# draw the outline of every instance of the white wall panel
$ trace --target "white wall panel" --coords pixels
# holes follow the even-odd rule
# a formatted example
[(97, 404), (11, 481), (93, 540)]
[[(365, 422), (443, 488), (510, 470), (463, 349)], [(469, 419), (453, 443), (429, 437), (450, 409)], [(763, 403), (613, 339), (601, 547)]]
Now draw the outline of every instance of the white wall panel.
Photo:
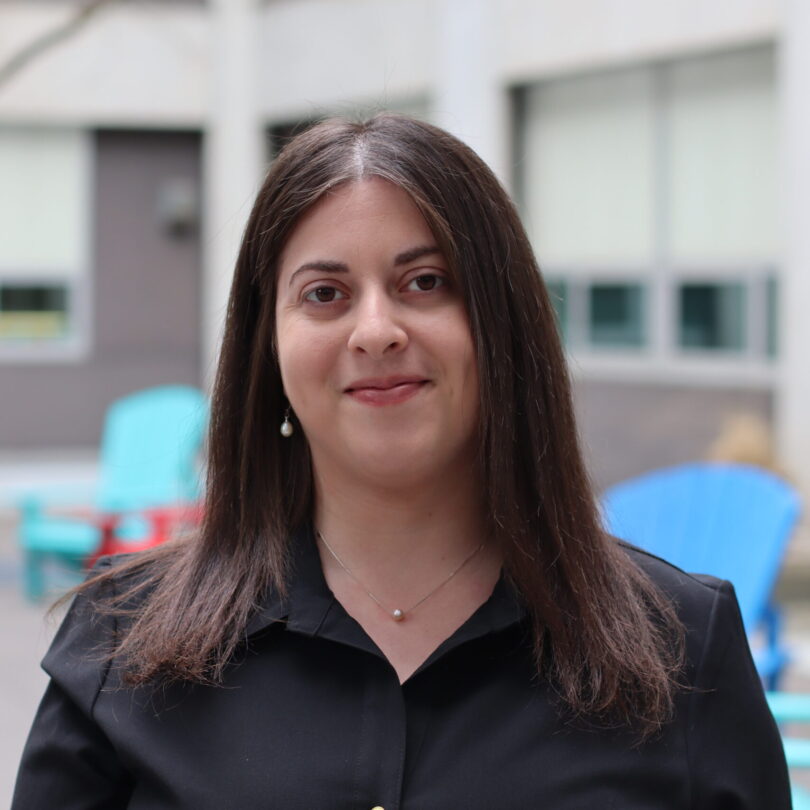
[(528, 92), (524, 194), (531, 236), (541, 262), (548, 267), (585, 264), (602, 266), (608, 273), (622, 267), (648, 269), (653, 259), (653, 183), (654, 131), (652, 75), (647, 71), (634, 69), (538, 85)]
[(698, 263), (773, 262), (779, 252), (777, 230), (777, 117), (773, 49), (693, 59), (673, 64), (667, 74), (667, 130), (665, 163), (668, 173), (668, 208), (671, 217), (670, 254), (675, 263), (693, 264)]
[(433, 76), (436, 41), (435, 4), (429, 0), (283, 0), (268, 4), (264, 12), (261, 53), (261, 110), (269, 120), (286, 120), (310, 116), (323, 109), (338, 112), (352, 109), (358, 101), (381, 107), (406, 99), (419, 99), (426, 95)]
[(87, 271), (85, 258), (87, 237), (88, 205), (88, 147), (85, 134), (74, 130), (0, 128), (0, 276), (19, 278), (74, 277)]

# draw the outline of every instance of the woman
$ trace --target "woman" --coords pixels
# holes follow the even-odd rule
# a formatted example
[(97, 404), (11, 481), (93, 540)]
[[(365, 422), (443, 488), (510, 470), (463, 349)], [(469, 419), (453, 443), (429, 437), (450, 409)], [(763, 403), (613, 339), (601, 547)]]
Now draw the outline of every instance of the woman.
[(13, 808), (397, 808), (788, 808), (789, 798), (782, 749), (751, 661), (733, 592), (727, 582), (693, 577), (604, 535), (578, 447), (568, 380), (549, 300), (515, 209), (488, 169), (468, 148), (440, 129), (403, 117), (384, 114), (362, 124), (328, 120), (291, 141), (273, 165), (251, 214), (234, 276), (212, 409), (205, 521), (198, 538), (103, 566), (83, 587), (43, 663), (52, 678), (23, 757)]

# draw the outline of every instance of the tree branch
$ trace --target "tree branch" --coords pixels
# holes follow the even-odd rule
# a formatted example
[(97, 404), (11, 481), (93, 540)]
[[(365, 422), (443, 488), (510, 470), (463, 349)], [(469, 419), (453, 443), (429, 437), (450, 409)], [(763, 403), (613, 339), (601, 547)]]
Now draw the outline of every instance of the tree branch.
[(4, 63), (0, 67), (0, 88), (27, 65), (40, 55), (71, 36), (87, 23), (89, 19), (105, 6), (111, 4), (117, 0), (88, 0), (76, 13), (65, 22), (45, 33), (38, 36), (14, 54)]

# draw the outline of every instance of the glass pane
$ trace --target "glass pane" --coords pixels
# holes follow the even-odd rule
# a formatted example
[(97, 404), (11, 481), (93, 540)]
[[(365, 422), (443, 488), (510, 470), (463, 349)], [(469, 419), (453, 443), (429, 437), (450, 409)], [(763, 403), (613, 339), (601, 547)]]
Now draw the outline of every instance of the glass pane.
[(637, 347), (644, 343), (643, 314), (643, 290), (640, 284), (597, 284), (590, 287), (589, 295), (589, 339), (592, 344), (600, 346)]
[(778, 125), (774, 53), (770, 48), (679, 61), (667, 70), (666, 138), (667, 208), (670, 213), (670, 246), (673, 260), (682, 263), (753, 261), (770, 261), (778, 252), (777, 197), (777, 147)]
[(650, 264), (652, 253), (654, 199), (653, 184), (654, 115), (652, 72), (646, 68), (554, 81), (531, 88), (526, 96), (525, 135), (525, 173), (523, 189), (528, 229), (541, 263), (561, 265), (621, 266)]
[(768, 356), (774, 357), (778, 352), (778, 296), (779, 292), (778, 281), (775, 277), (769, 277), (766, 281), (766, 349)]
[(685, 348), (720, 349), (740, 350), (744, 348), (745, 310), (745, 289), (742, 283), (687, 283), (681, 285), (679, 297), (680, 310), (679, 317), (680, 332), (679, 339), (680, 345)]
[(568, 286), (565, 281), (559, 280), (546, 280), (546, 285), (552, 305), (555, 311), (558, 329), (563, 340), (567, 339), (568, 333)]
[(65, 336), (68, 328), (68, 298), (67, 289), (61, 285), (12, 285), (4, 285), (0, 290), (0, 339), (51, 339)]
[(79, 131), (42, 129), (5, 129), (0, 127), (0, 221), (2, 228), (0, 243), (0, 272), (23, 274), (29, 277), (40, 274), (45, 269), (75, 276), (83, 270), (83, 245), (86, 238), (86, 220), (88, 215), (85, 135)]

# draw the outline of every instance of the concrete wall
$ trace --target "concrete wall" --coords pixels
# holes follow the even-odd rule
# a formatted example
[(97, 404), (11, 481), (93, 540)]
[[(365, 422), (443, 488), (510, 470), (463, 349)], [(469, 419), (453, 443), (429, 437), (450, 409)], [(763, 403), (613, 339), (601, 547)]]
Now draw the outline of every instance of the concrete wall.
[(681, 56), (696, 52), (717, 50), (778, 37), (782, 19), (781, 0), (716, 0), (710, 3), (699, 0), (570, 0), (499, 0), (498, 28), (494, 33), (500, 58), (500, 74), (506, 82), (519, 83), (559, 74), (594, 70), (620, 64)]
[[(210, 2), (115, 2), (96, 14), (87, 25), (21, 71), (0, 93), (0, 114), (12, 120), (184, 126), (201, 124), (210, 112), (212, 73), (219, 34), (208, 11)], [(429, 95), (439, 79), (445, 32), (440, 24), (443, 6), (456, 0), (282, 0), (261, 4), (259, 0), (258, 108), (270, 123), (305, 117), (314, 110), (364, 102), (374, 104)], [(564, 72), (589, 70), (620, 62), (660, 58), (777, 38), (782, 24), (782, 3), (778, 0), (578, 0), (486, 0), (494, 9), (489, 58), (503, 87)], [(25, 43), (65, 21), (75, 10), (75, 3), (4, 0), (0, 5), (0, 64)]]
[(337, 110), (358, 102), (384, 106), (403, 98), (420, 98), (426, 94), (435, 78), (437, 10), (437, 0), (355, 0), (335, 3), (330, 0), (282, 0), (268, 4), (263, 11), (261, 38), (259, 103), (263, 114), (272, 122), (312, 117), (319, 109)]
[(93, 336), (89, 356), (82, 363), (44, 364), (4, 364), (0, 368), (3, 392), (3, 418), (0, 422), (0, 448), (89, 446), (97, 443), (106, 407), (115, 399), (138, 388), (165, 383), (199, 384), (200, 245), (196, 234), (180, 238), (167, 236), (158, 222), (156, 211), (161, 184), (168, 179), (184, 178), (200, 188), (200, 136), (194, 133), (99, 132), (97, 136), (93, 252)]
[[(360, 100), (373, 101), (429, 94), (442, 79), (441, 69), (448, 42), (441, 20), (445, 5), (455, 9), (481, 4), (454, 0), (364, 0), (275, 0), (264, 8), (261, 62), (263, 90), (259, 102), (270, 121), (304, 117), (314, 109)], [(772, 39), (778, 35), (782, 9), (778, 0), (676, 0), (487, 0), (494, 12), (487, 30), (487, 59), (503, 87), (521, 82), (534, 81), (559, 73), (595, 69), (617, 63), (660, 58)], [(479, 83), (470, 80), (466, 90), (472, 97), (480, 92)], [(464, 26), (463, 18), (457, 19), (456, 28)]]
[[(197, 3), (142, 2), (106, 5), (66, 38), (43, 52), (0, 85), (0, 117), (7, 121), (78, 124), (90, 126), (201, 127), (209, 106), (211, 27), (205, 6)], [(0, 66), (40, 37), (60, 28), (78, 11), (76, 2), (35, 2), (8, 0), (0, 5)]]
[(773, 409), (773, 395), (766, 391), (743, 388), (721, 388), (650, 384), (581, 379), (575, 383), (575, 401), (581, 434), (592, 476), (599, 490), (623, 480), (660, 467), (705, 459), (709, 446), (717, 437), (726, 418), (741, 413), (751, 413), (770, 423)]

